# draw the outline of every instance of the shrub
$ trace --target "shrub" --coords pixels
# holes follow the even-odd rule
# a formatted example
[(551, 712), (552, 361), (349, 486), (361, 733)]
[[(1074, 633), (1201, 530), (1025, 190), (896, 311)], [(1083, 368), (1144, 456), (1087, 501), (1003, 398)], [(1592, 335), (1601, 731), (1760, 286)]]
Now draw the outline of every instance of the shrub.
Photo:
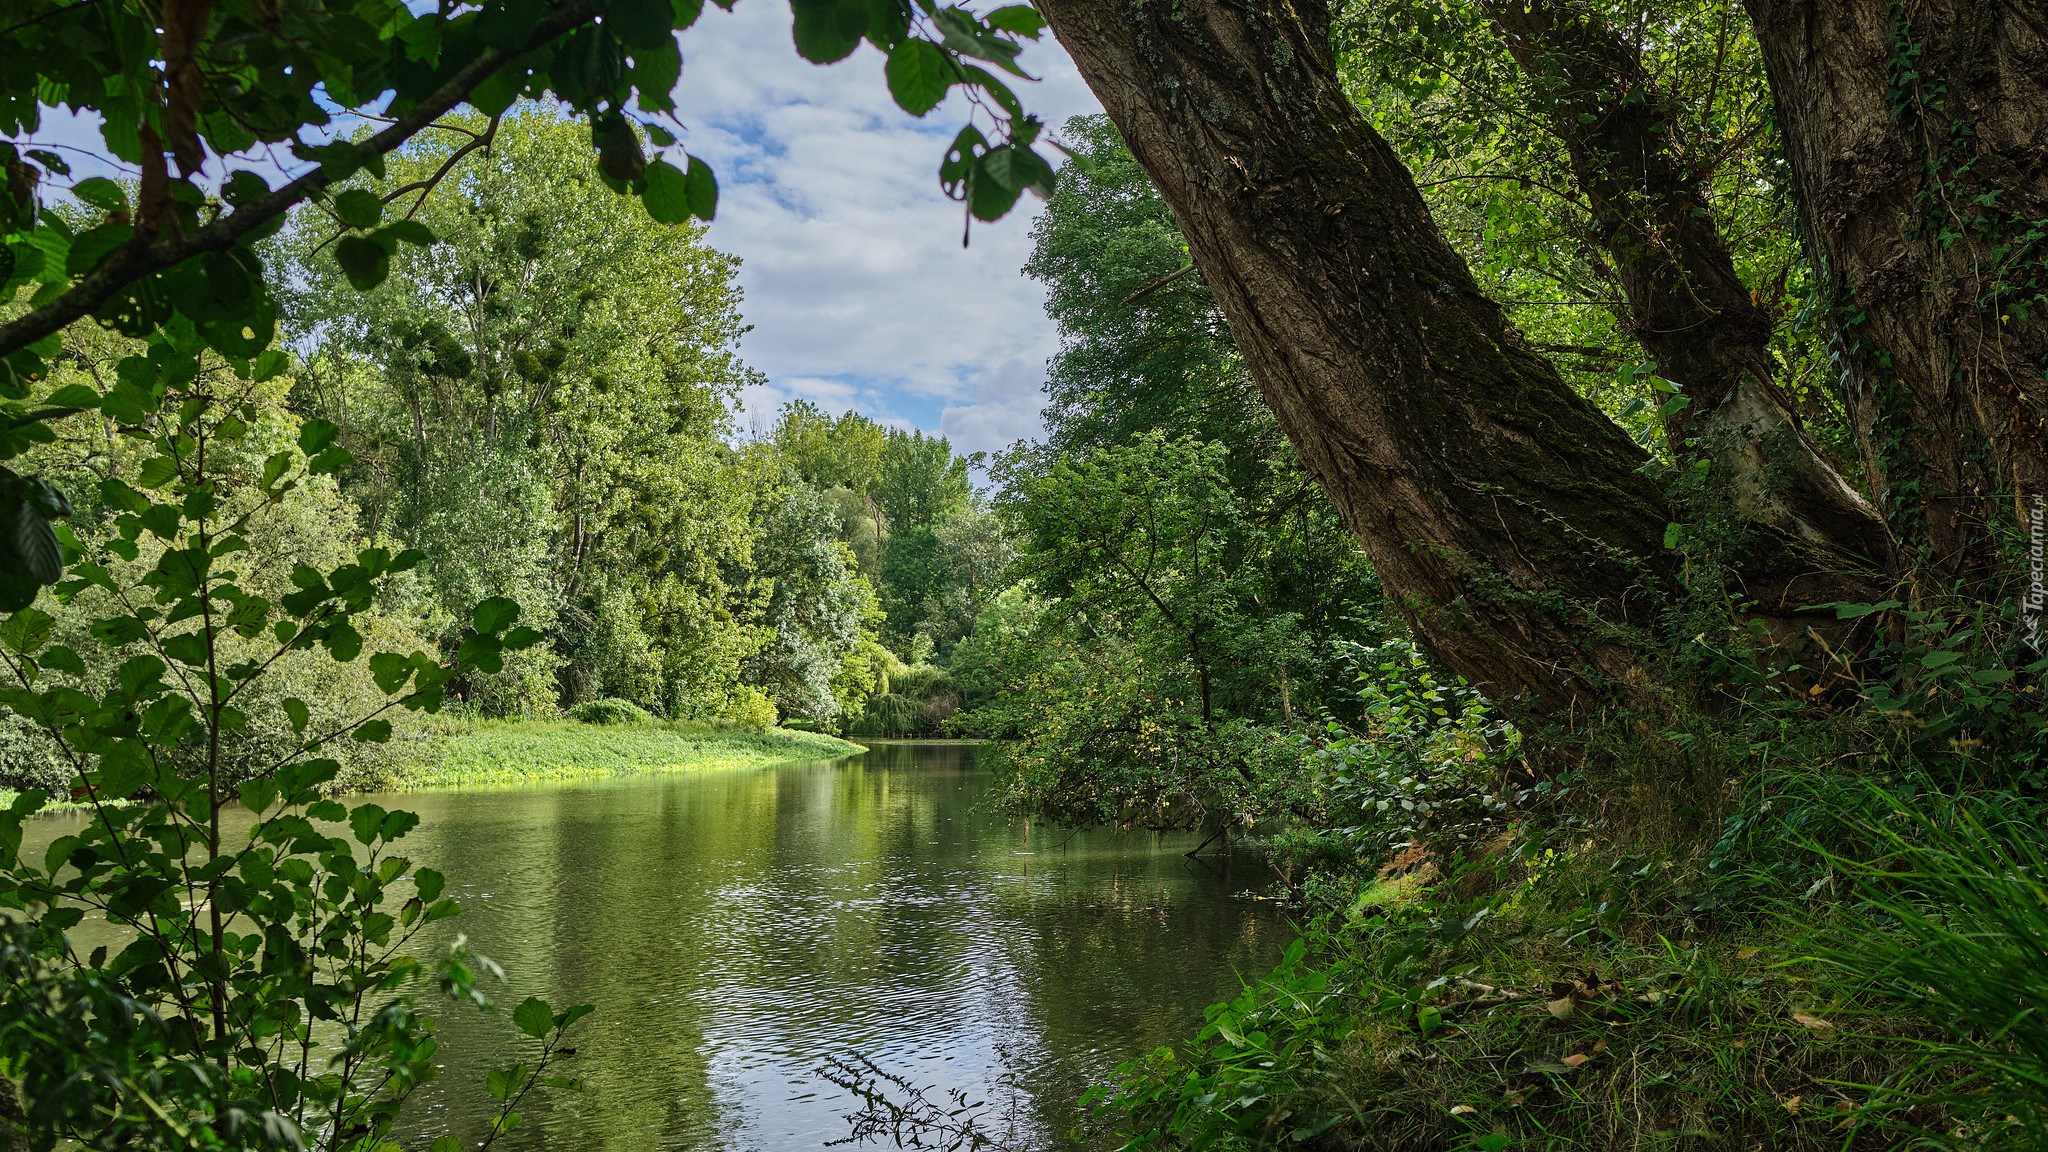
[(648, 711), (628, 701), (616, 698), (604, 698), (574, 705), (569, 711), (569, 717), (583, 723), (605, 725), (648, 721), (653, 718)]
[(774, 726), (778, 718), (778, 711), (773, 701), (758, 688), (750, 685), (741, 685), (726, 713), (725, 718), (736, 724), (761, 729)]

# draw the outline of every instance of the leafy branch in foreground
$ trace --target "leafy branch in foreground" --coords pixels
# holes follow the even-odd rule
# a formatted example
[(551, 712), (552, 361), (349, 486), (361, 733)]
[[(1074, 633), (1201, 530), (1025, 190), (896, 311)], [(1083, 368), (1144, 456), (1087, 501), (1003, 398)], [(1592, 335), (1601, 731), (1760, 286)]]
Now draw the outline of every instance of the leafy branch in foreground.
[[(91, 503), (93, 523), (57, 533), (71, 566), (54, 594), (92, 622), (83, 636), (56, 637), (57, 618), (29, 604), (0, 622), (1, 704), (43, 729), (68, 767), (87, 820), (32, 859), (21, 858), (25, 819), (49, 806), (48, 791), (27, 790), (0, 814), (0, 904), (20, 917), (0, 951), (7, 1011), (0, 1015), (0, 1060), (24, 1081), (28, 1133), (41, 1148), (63, 1139), (104, 1148), (314, 1148), (342, 1152), (381, 1148), (405, 1099), (436, 1074), (434, 1026), (418, 1004), (422, 987), (484, 1004), (473, 973), (482, 962), (458, 941), (435, 966), (420, 959), (426, 928), (457, 913), (442, 876), (396, 852), (419, 818), (370, 803), (348, 806), (324, 795), (340, 771), (339, 744), (388, 741), (392, 714), (438, 711), (453, 677), (501, 667), (505, 653), (540, 641), (510, 599), (486, 599), (454, 659), (364, 650), (379, 598), (424, 555), (372, 545), (324, 569), (270, 542), (295, 493), (350, 463), (328, 422), (296, 423), (260, 401), (283, 357), (238, 364), (215, 357), (189, 325), (173, 324), (119, 364), (117, 394), (137, 407), (137, 422), (122, 429)], [(380, 698), (337, 718), (331, 701), (276, 694), (269, 681), (322, 656), (341, 665), (364, 661)], [(580, 1009), (549, 1015), (545, 1066)], [(514, 1016), (531, 1033), (531, 1008)]]
[[(506, 1), (414, 13), (402, 0), (374, 0), (339, 11), (245, 0), (175, 3), (160, 11), (137, 0), (91, 5), (35, 0), (5, 32), (8, 56), (24, 64), (0, 78), (0, 133), (33, 139), (52, 90), (71, 110), (99, 117), (109, 157), (140, 170), (136, 200), (105, 176), (77, 180), (68, 191), (104, 217), (83, 230), (41, 207), (36, 188), (47, 179), (71, 176), (70, 164), (50, 149), (0, 141), (0, 294), (34, 284), (28, 310), (0, 325), (0, 394), (16, 402), (45, 371), (52, 340), (66, 325), (89, 316), (127, 335), (142, 336), (177, 315), (191, 320), (222, 355), (248, 360), (270, 345), (276, 318), (252, 244), (274, 233), (296, 204), (320, 202), (350, 231), (335, 244), (335, 258), (359, 288), (375, 287), (400, 243), (431, 244), (434, 236), (409, 217), (384, 225), (385, 202), (358, 189), (331, 191), (361, 170), (383, 177), (384, 157), (465, 102), (494, 117), (523, 97), (559, 100), (590, 124), (599, 172), (615, 191), (633, 193), (661, 223), (712, 217), (718, 196), (715, 175), (703, 160), (679, 149), (680, 165), (645, 155), (633, 121), (661, 148), (679, 139), (653, 117), (672, 114), (682, 59), (674, 35), (695, 23), (703, 4), (652, 0)], [(1028, 4), (1001, 8), (984, 17), (930, 0), (793, 3), (797, 52), (818, 64), (845, 59), (864, 39), (889, 56), (885, 80), (900, 106), (923, 117), (957, 87), (966, 90), (971, 116), (941, 164), (941, 183), (979, 219), (1000, 219), (1026, 189), (1049, 195), (1055, 169), (1033, 150), (1043, 125), (982, 61), (1022, 79), (1020, 39), (1037, 39), (1044, 22)], [(217, 199), (192, 181), (210, 152), (223, 164), (250, 164), (279, 144), (312, 167), (275, 189), (248, 167), (226, 170)], [(386, 126), (360, 140), (312, 141), (337, 106)]]

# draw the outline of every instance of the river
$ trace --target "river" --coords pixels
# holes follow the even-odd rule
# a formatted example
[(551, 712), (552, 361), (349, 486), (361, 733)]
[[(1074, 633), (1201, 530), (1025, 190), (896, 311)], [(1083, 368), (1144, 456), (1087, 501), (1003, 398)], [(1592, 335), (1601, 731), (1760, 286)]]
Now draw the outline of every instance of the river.
[[(1284, 912), (1257, 897), (1267, 878), (1254, 864), (1185, 860), (1193, 838), (1024, 828), (981, 809), (988, 778), (969, 745), (880, 743), (862, 757), (755, 770), (656, 774), (568, 785), (373, 797), (423, 817), (399, 848), (418, 864), (444, 870), (465, 911), (445, 924), (506, 969), (487, 991), (507, 1009), (527, 995), (597, 1007), (572, 1035), (577, 1054), (562, 1065), (586, 1090), (529, 1099), (524, 1123), (495, 1147), (556, 1152), (779, 1152), (814, 1149), (845, 1134), (850, 1098), (814, 1075), (824, 1056), (859, 1052), (920, 1084), (975, 1089), (1040, 1141), (1072, 1125), (1077, 1092), (1120, 1062), (1194, 1034), (1204, 1006), (1235, 993), (1239, 977), (1267, 970), (1291, 934)], [(408, 1149), (446, 1131), (477, 1139), (493, 1110), (481, 1083), (493, 1056), (520, 1048), (507, 1011), (487, 1014), (440, 1006), (443, 1075), (414, 1098), (401, 1134)]]

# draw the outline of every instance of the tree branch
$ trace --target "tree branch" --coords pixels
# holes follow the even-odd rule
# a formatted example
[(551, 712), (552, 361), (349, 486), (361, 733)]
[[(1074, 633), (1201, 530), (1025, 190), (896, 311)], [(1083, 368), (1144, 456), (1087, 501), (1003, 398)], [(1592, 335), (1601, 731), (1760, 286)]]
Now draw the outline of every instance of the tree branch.
[[(159, 240), (142, 231), (61, 296), (0, 327), (0, 356), (11, 354), (92, 313), (137, 280), (176, 265), (195, 255), (228, 250), (302, 201), (321, 192), (335, 180), (323, 165), (227, 216), (183, 238), (174, 235)], [(552, 11), (536, 23), (526, 46), (512, 51), (486, 49), (427, 98), (388, 127), (357, 146), (360, 157), (378, 156), (391, 152), (462, 101), (477, 86), (502, 67), (595, 16), (594, 0), (580, 0)]]

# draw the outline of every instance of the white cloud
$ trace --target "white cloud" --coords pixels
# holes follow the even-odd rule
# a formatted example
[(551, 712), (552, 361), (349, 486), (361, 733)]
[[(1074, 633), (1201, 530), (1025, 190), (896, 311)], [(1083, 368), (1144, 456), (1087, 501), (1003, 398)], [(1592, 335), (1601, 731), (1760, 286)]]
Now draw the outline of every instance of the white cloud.
[[(713, 165), (721, 177), (721, 205), (708, 239), (741, 257), (750, 332), (743, 353), (771, 382), (746, 396), (750, 408), (803, 396), (834, 412), (852, 407), (877, 418), (947, 433), (963, 452), (997, 447), (1037, 432), (1044, 363), (1056, 348), (1056, 333), (1043, 311), (1043, 291), (1018, 271), (1030, 253), (1029, 229), (1039, 203), (1028, 197), (1003, 222), (973, 225), (971, 246), (961, 248), (962, 209), (940, 192), (935, 170), (947, 144), (966, 118), (957, 97), (919, 121), (898, 110), (886, 92), (879, 53), (865, 46), (846, 62), (820, 69), (794, 53), (787, 6), (753, 0), (730, 14), (711, 9), (683, 39), (685, 66), (677, 96), (688, 147)], [(1019, 61), (1043, 82), (1016, 85), (1027, 107), (1056, 128), (1067, 117), (1099, 108), (1050, 34)]]

